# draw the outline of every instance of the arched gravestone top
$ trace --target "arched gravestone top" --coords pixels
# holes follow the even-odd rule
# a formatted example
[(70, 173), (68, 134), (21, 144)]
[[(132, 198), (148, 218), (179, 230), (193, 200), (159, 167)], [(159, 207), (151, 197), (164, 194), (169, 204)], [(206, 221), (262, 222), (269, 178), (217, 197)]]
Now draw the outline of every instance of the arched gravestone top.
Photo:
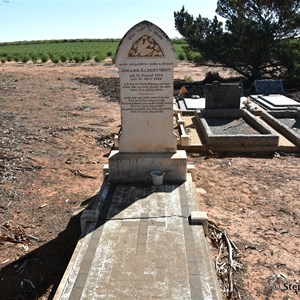
[(133, 27), (125, 34), (118, 47), (116, 58), (116, 65), (119, 70), (120, 80), (122, 129), (122, 134), (119, 141), (119, 147), (120, 153), (145, 152), (175, 152), (177, 144), (176, 137), (173, 132), (173, 71), (176, 65), (176, 53), (172, 43), (168, 37), (160, 28), (148, 21), (142, 21)]
[(175, 66), (176, 60), (176, 53), (171, 40), (169, 38), (164, 31), (154, 24), (148, 21), (142, 21), (134, 26), (125, 34), (120, 43), (117, 50), (116, 63), (117, 67), (129, 58), (158, 58), (158, 57), (170, 60)]

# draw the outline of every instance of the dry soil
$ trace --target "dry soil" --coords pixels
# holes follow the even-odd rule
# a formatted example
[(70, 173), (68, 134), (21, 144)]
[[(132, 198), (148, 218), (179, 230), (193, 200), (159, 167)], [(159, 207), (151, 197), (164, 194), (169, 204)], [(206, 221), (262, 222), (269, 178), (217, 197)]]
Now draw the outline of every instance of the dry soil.
[[(102, 179), (102, 167), (107, 161), (112, 135), (120, 130), (120, 117), (118, 77), (117, 69), (111, 64), (54, 65), (50, 63), (41, 65), (14, 63), (0, 64), (0, 130), (1, 134), (0, 147), (0, 299), (52, 299), (80, 234), (79, 218), (81, 211), (91, 204), (101, 185)], [(300, 187), (300, 176), (299, 157), (295, 154), (275, 153), (266, 155), (252, 153), (245, 155), (190, 154), (188, 159), (196, 164), (196, 184), (198, 189), (199, 199), (215, 227), (226, 231), (238, 250), (238, 256), (233, 259), (239, 262), (233, 273), (233, 281), (235, 288), (234, 298), (247, 299), (300, 299), (300, 231), (299, 227), (300, 211), (299, 203)], [(181, 63), (175, 70), (175, 78), (202, 80), (209, 69)], [(222, 261), (227, 259), (212, 240), (211, 245), (212, 255), (219, 260), (218, 267), (222, 269)], [(217, 69), (224, 76), (236, 75), (229, 70)]]

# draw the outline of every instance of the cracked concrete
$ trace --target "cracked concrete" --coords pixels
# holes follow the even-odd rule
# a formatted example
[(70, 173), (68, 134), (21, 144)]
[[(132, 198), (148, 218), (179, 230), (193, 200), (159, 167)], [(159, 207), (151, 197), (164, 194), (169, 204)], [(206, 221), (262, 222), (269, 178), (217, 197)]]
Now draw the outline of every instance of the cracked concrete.
[(196, 200), (192, 182), (188, 181), (182, 184), (165, 184), (161, 186), (155, 186), (148, 184), (114, 184), (105, 182), (96, 204), (100, 210), (98, 222), (87, 225), (83, 236), (80, 240), (56, 294), (54, 299), (174, 299), (221, 299), (220, 293), (204, 232), (202, 225), (194, 226), (189, 224), (190, 211), (199, 211), (199, 205)]

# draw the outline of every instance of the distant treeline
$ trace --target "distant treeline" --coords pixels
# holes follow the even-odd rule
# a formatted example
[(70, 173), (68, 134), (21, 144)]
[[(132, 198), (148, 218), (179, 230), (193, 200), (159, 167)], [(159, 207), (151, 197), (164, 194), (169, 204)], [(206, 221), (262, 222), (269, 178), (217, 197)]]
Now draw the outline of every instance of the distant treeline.
[[(50, 60), (54, 63), (74, 62), (78, 63), (93, 60), (97, 62), (103, 61), (106, 57), (111, 57), (114, 62), (116, 52), (120, 39), (65, 39), (61, 40), (48, 40), (24, 41), (0, 43), (0, 61), (3, 63), (11, 61), (21, 62), (25, 63), (29, 61), (36, 63), (42, 63)], [(184, 49), (187, 45), (185, 41), (180, 39), (174, 39), (173, 42), (177, 55), (180, 60), (186, 59), (186, 55)]]

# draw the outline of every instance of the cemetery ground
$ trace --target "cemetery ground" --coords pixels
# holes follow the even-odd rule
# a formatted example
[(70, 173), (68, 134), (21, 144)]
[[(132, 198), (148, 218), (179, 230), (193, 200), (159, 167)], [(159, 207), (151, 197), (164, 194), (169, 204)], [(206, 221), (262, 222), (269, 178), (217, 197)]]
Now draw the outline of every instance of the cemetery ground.
[[(91, 204), (101, 185), (103, 165), (107, 162), (113, 134), (119, 132), (120, 118), (118, 76), (117, 68), (110, 64), (70, 64), (66, 65), (5, 63), (0, 66), (1, 139), (0, 154), (0, 299), (52, 299), (80, 235), (80, 213)], [(239, 250), (239, 258), (234, 257), (240, 264), (233, 273), (233, 279), (237, 292), (233, 298), (248, 299), (299, 299), (300, 287), (300, 231), (299, 227), (300, 213), (299, 200), (300, 188), (299, 155), (283, 153), (218, 154), (214, 153), (189, 153), (189, 161), (196, 164), (196, 183), (199, 199), (211, 222), (211, 234), (215, 234), (211, 242), (212, 255), (219, 260), (218, 268), (221, 273), (227, 258), (215, 243), (218, 233), (213, 227), (226, 231)], [(175, 78), (201, 80), (209, 70), (181, 62), (175, 70)], [(231, 71), (219, 69), (220, 75), (232, 77)], [(226, 248), (225, 241), (221, 247)]]

